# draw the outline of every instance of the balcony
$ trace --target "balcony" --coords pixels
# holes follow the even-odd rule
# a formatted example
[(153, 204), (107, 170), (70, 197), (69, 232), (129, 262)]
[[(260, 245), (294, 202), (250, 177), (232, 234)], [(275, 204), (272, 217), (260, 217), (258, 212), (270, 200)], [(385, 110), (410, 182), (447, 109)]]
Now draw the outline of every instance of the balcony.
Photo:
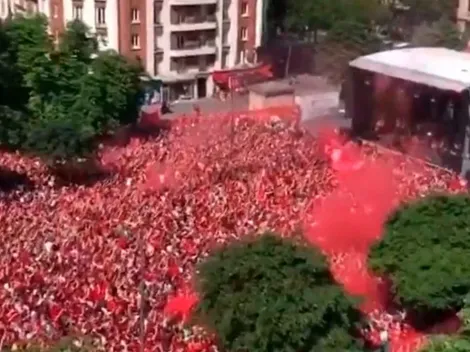
[(185, 16), (181, 18), (177, 21), (171, 23), (171, 31), (174, 32), (193, 31), (210, 30), (214, 30), (217, 28), (217, 24), (215, 15), (208, 15), (206, 16)]
[(194, 78), (202, 73), (206, 73), (212, 71), (214, 68), (214, 66), (209, 64), (205, 65), (191, 65), (181, 64), (171, 71), (180, 79), (185, 78)]
[(468, 21), (470, 21), (470, 11), (467, 9), (466, 8), (462, 9), (459, 8), (457, 14), (457, 20)]
[(217, 48), (214, 41), (208, 41), (202, 45), (199, 43), (187, 43), (183, 46), (179, 48), (172, 49), (170, 52), (170, 56), (173, 57), (199, 56), (202, 55), (215, 55), (217, 52)]
[(198, 5), (208, 5), (217, 4), (218, 2), (218, 0), (169, 0), (170, 5), (173, 6), (179, 6)]
[(154, 35), (157, 36), (161, 36), (163, 33), (163, 25), (160, 23), (156, 22), (155, 24), (154, 22)]

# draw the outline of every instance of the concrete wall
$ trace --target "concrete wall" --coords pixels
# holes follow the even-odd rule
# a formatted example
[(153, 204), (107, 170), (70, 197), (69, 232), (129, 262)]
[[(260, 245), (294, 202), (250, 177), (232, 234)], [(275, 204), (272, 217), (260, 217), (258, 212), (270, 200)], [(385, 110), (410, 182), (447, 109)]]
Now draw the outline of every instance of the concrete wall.
[(307, 95), (295, 96), (295, 103), (299, 106), (301, 115), (301, 121), (304, 121), (317, 118), (318, 117), (323, 117), (330, 114), (334, 112), (338, 109), (339, 105), (339, 92), (328, 92), (326, 93), (314, 93)]
[(266, 97), (254, 92), (249, 92), (249, 109), (252, 110), (264, 109), (266, 108), (280, 106), (287, 106), (295, 104), (294, 96), (290, 94), (274, 96), (272, 97)]

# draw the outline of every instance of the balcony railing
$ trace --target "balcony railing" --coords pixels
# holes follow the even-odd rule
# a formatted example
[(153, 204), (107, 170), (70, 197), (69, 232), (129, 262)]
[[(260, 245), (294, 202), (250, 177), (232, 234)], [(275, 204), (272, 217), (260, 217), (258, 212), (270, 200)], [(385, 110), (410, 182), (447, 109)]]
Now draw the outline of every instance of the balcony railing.
[(215, 15), (197, 16), (193, 16), (195, 15), (191, 16), (180, 16), (178, 19), (171, 22), (172, 25), (189, 24), (196, 24), (212, 22), (216, 23), (216, 17)]
[(215, 48), (215, 39), (210, 39), (208, 40), (204, 40), (206, 41), (200, 40), (186, 41), (181, 45), (176, 46), (172, 46), (171, 50), (190, 50), (208, 47), (210, 48), (213, 47)]
[(186, 57), (191, 56), (212, 55), (216, 55), (217, 53), (217, 47), (214, 45), (210, 44), (207, 44), (203, 45), (190, 45), (178, 48), (179, 49), (171, 49), (170, 52), (170, 56), (173, 57)]
[(211, 68), (208, 64), (193, 65), (180, 64), (174, 71), (179, 74), (191, 74), (203, 72), (207, 72)]

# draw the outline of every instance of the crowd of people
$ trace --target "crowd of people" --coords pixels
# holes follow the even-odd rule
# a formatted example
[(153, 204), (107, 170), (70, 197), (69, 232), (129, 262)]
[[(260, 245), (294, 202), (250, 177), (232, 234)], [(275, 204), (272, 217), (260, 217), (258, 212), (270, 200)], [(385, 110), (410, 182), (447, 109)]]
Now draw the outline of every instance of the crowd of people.
[[(293, 124), (273, 115), (295, 114), (286, 110), (270, 112), (205, 116), (175, 120), (172, 129), (153, 139), (132, 139), (127, 146), (105, 146), (100, 153), (100, 162), (113, 173), (110, 177), (87, 186), (57, 186), (56, 181), (40, 161), (15, 154), (2, 153), (0, 159), (3, 166), (27, 174), (35, 188), (2, 195), (0, 202), (0, 231), (2, 238), (0, 249), (0, 348), (32, 341), (47, 343), (68, 335), (76, 339), (91, 338), (94, 345), (109, 352), (138, 351), (143, 340), (145, 351), (214, 351), (214, 338), (201, 328), (184, 326), (197, 299), (191, 287), (195, 264), (214, 248), (253, 232), (271, 229), (285, 236), (305, 232), (308, 240), (320, 246), (329, 255), (334, 275), (348, 289), (369, 277), (363, 253), (356, 248), (348, 250), (344, 236), (342, 247), (322, 246), (320, 236), (313, 234), (327, 210), (336, 210), (326, 206), (321, 216), (317, 211), (330, 196), (349, 192), (354, 197), (358, 195), (340, 185), (348, 180), (347, 150), (371, 165), (379, 162), (390, 167), (396, 200), (408, 199), (436, 190), (461, 191), (462, 185), (453, 174), (370, 146), (360, 148), (346, 147), (331, 136), (315, 137)], [(378, 330), (391, 329), (392, 351), (410, 352), (421, 342), (421, 336), (391, 318), (379, 304), (363, 308), (374, 320), (370, 338), (375, 339)]]

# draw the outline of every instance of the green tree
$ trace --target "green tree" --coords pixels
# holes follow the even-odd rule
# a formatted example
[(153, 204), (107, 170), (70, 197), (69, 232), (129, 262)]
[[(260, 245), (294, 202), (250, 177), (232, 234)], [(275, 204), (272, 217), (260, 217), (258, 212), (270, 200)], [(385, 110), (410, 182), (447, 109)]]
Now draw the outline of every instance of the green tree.
[(384, 237), (372, 247), (369, 256), (371, 268), (379, 274), (386, 274), (391, 280), (396, 302), (412, 312), (418, 317), (438, 317), (442, 312), (457, 311), (463, 306), (466, 296), (470, 290), (470, 267), (468, 263), (470, 251), (470, 199), (467, 195), (448, 196), (441, 195), (430, 197), (408, 204), (396, 211), (386, 224)]
[(383, 5), (381, 1), (375, 0), (339, 0), (335, 1), (321, 0), (310, 1), (295, 0), (288, 2), (286, 21), (287, 28), (298, 33), (311, 32), (315, 33), (319, 30), (329, 30), (339, 23), (350, 22), (359, 23), (371, 27), (382, 24), (390, 15), (387, 7)]
[(69, 118), (66, 111), (62, 109), (61, 105), (50, 104), (45, 108), (47, 119), (42, 119), (36, 120), (31, 124), (27, 130), (28, 132), (24, 146), (25, 149), (54, 163), (60, 163), (64, 161), (71, 160), (76, 157), (91, 157), (94, 150), (96, 133), (91, 126), (77, 119)]
[(400, 3), (408, 8), (403, 14), (407, 17), (409, 25), (415, 26), (425, 22), (430, 23), (438, 20), (443, 17), (451, 20), (455, 19), (458, 4), (458, 0), (400, 0)]
[(25, 139), (25, 131), (23, 127), (24, 123), (27, 119), (27, 115), (21, 111), (13, 109), (7, 105), (0, 105), (0, 146), (10, 149), (16, 149), (21, 148), (22, 144)]
[(43, 16), (38, 15), (30, 17), (15, 17), (4, 22), (0, 27), (0, 144), (7, 147), (23, 149), (55, 161), (90, 156), (96, 145), (96, 137), (108, 133), (112, 133), (116, 126), (136, 122), (142, 86), (141, 82), (142, 68), (114, 52), (99, 52), (97, 39), (81, 21), (74, 21), (68, 24), (57, 45), (53, 43), (47, 31), (47, 19)]
[(214, 253), (200, 265), (197, 277), (197, 286), (201, 298), (196, 317), (216, 332), (223, 350), (232, 351), (272, 352), (321, 351), (350, 351), (361, 350), (353, 336), (360, 321), (360, 313), (354, 308), (353, 301), (345, 296), (341, 288), (334, 282), (324, 258), (318, 251), (292, 243), (277, 236), (268, 233), (255, 240), (236, 243)]
[(430, 24), (423, 23), (414, 29), (411, 41), (413, 45), (417, 46), (438, 47), (444, 47), (460, 51), (466, 47), (468, 39), (468, 37), (461, 32), (455, 23), (444, 17)]
[(39, 66), (48, 61), (47, 54), (52, 46), (47, 34), (47, 20), (41, 16), (26, 18), (19, 16), (12, 19), (8, 19), (0, 22), (0, 142), (0, 146), (15, 149), (21, 147), (25, 137), (24, 124), (28, 124), (31, 117), (28, 110), (28, 106), (32, 85), (30, 72), (31, 67)]
[(98, 41), (95, 36), (91, 35), (89, 28), (82, 22), (78, 20), (75, 20), (68, 23), (66, 30), (61, 36), (59, 44), (59, 50), (61, 53), (65, 53), (75, 57), (77, 60), (86, 64), (91, 64), (94, 56), (98, 51), (99, 46)]
[(144, 73), (142, 68), (135, 63), (130, 62), (114, 51), (107, 51), (99, 53), (90, 66), (90, 73), (84, 77), (83, 90), (80, 97), (84, 107), (88, 107), (87, 113), (93, 118), (93, 127), (101, 132), (106, 132), (116, 125), (130, 124), (136, 121), (138, 113), (138, 102), (143, 90), (142, 77)]
[(341, 82), (344, 78), (348, 68), (350, 61), (360, 56), (372, 53), (380, 49), (381, 45), (381, 41), (372, 25), (363, 22), (351, 21), (338, 21), (331, 29), (328, 33), (324, 42), (318, 46), (316, 59), (317, 69), (335, 83)]

